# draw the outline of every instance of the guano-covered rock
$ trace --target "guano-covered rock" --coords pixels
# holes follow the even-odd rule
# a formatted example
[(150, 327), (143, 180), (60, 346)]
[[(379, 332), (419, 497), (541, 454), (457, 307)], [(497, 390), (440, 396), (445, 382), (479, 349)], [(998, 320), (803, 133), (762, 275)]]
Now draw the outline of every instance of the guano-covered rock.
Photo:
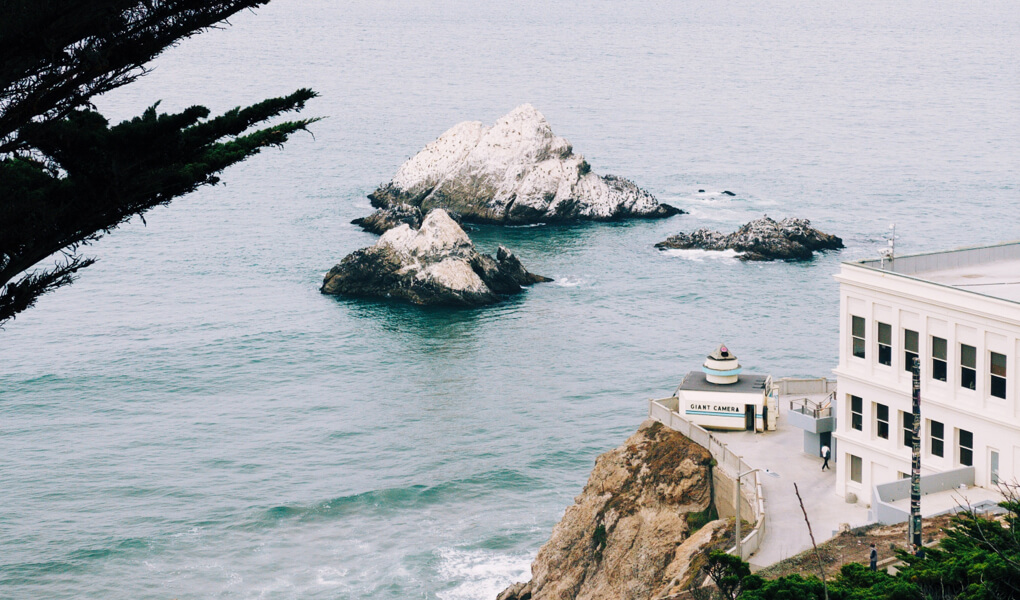
[(606, 220), (633, 217), (653, 218), (670, 216), (683, 211), (657, 201), (651, 194), (626, 179), (610, 175), (602, 176), (592, 173), (589, 165), (564, 138), (556, 136), (542, 114), (528, 103), (516, 108), (489, 128), (478, 122), (462, 122), (448, 130), (401, 166), (392, 181), (369, 195), (374, 207), (384, 209), (401, 204), (418, 207), (424, 212), (439, 207), (460, 214), (466, 221), (507, 224), (519, 224), (571, 220)]
[(436, 209), (427, 214), (417, 230), (405, 223), (386, 231), (375, 245), (351, 253), (326, 274), (321, 289), (322, 293), (362, 297), (394, 298), (421, 305), (477, 306), (497, 302), (503, 295), (519, 293), (523, 287), (550, 279), (528, 272), (514, 254), (500, 245), (495, 258), (477, 252), (467, 234), (444, 210)]

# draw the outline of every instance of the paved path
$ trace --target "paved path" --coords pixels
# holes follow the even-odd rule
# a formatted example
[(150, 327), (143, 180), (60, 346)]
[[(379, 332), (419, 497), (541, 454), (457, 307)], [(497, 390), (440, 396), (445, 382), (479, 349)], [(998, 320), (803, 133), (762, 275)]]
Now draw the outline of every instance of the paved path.
[[(811, 547), (811, 542), (800, 506), (796, 497), (793, 484), (797, 483), (809, 517), (816, 542), (820, 543), (831, 538), (843, 522), (854, 527), (867, 524), (867, 509), (862, 505), (847, 503), (835, 493), (835, 470), (821, 471), (822, 459), (803, 453), (803, 431), (786, 423), (784, 410), (780, 410), (778, 430), (765, 433), (737, 432), (712, 432), (734, 452), (742, 456), (752, 468), (769, 469), (776, 477), (765, 474), (761, 477), (766, 501), (766, 534), (762, 544), (750, 561), (753, 567), (763, 567), (797, 554)], [(779, 399), (782, 407), (786, 402), (786, 397)]]

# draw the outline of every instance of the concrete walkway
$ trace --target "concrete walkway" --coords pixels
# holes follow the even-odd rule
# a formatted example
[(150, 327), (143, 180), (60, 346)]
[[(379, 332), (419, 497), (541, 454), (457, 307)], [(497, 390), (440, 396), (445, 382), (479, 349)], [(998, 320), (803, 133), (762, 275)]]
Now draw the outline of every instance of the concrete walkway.
[[(775, 477), (766, 472), (761, 478), (766, 501), (766, 532), (759, 550), (749, 559), (753, 569), (764, 567), (811, 548), (811, 542), (803, 515), (792, 484), (797, 484), (810, 520), (816, 543), (820, 544), (837, 533), (841, 524), (857, 527), (867, 523), (868, 511), (863, 505), (847, 503), (835, 493), (835, 470), (821, 471), (822, 458), (803, 453), (803, 430), (789, 425), (785, 421), (786, 410), (780, 410), (777, 430), (764, 433), (740, 432), (713, 432), (730, 450), (743, 457), (744, 461), (753, 468), (768, 469)], [(785, 407), (788, 399), (782, 396), (780, 406)]]

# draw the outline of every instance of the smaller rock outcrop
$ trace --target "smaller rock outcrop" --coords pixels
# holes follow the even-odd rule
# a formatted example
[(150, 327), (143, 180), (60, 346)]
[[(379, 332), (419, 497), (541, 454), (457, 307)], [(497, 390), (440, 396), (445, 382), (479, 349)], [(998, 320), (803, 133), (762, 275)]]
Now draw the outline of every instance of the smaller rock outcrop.
[(467, 234), (444, 210), (436, 209), (425, 216), (417, 230), (405, 222), (386, 231), (375, 245), (353, 252), (327, 273), (320, 291), (327, 294), (401, 299), (418, 305), (441, 305), (474, 306), (495, 303), (504, 295), (519, 293), (523, 286), (552, 279), (529, 273), (513, 253), (500, 245), (495, 258), (477, 252)]
[(741, 226), (736, 232), (729, 235), (703, 228), (689, 234), (679, 233), (654, 246), (660, 249), (698, 249), (719, 251), (731, 249), (741, 253), (740, 259), (750, 261), (789, 260), (811, 260), (814, 251), (844, 248), (841, 238), (810, 228), (810, 220), (791, 218), (776, 221), (766, 216)]
[(711, 511), (712, 494), (711, 455), (707, 450), (658, 422), (646, 421), (623, 445), (600, 456), (585, 487), (557, 525), (532, 564), (532, 580), (512, 585), (498, 596), (498, 600), (592, 599), (647, 600), (666, 598), (686, 589), (697, 575), (707, 550), (724, 547), (731, 536), (731, 521), (713, 520), (696, 530), (692, 525)]

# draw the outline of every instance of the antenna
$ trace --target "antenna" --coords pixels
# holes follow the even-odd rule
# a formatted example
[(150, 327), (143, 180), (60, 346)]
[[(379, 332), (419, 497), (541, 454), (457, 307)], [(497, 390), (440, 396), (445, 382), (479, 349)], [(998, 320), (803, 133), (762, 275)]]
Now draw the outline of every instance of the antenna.
[(888, 226), (891, 231), (889, 239), (887, 241), (887, 248), (881, 252), (881, 268), (885, 270), (885, 262), (888, 258), (891, 269), (895, 257), (895, 246), (896, 234), (895, 232), (896, 226), (894, 222)]

